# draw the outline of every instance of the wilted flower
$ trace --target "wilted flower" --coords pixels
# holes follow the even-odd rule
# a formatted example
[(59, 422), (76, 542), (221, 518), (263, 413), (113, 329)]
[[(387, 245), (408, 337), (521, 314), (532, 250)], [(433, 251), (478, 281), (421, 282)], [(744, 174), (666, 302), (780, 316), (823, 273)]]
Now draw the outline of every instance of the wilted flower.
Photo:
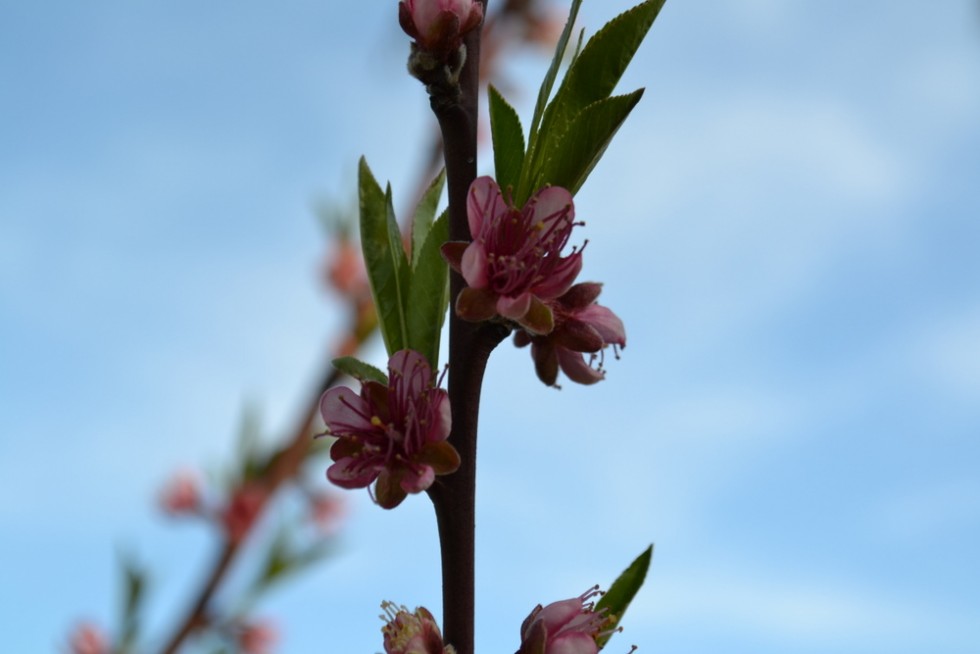
[(105, 635), (98, 627), (91, 623), (84, 622), (77, 625), (73, 630), (69, 638), (69, 650), (70, 654), (108, 654), (109, 650), (109, 644)]
[(169, 514), (175, 516), (199, 513), (201, 506), (201, 486), (199, 474), (191, 470), (183, 469), (174, 473), (164, 486), (160, 493), (159, 500), (160, 506)]
[(575, 224), (572, 195), (561, 187), (546, 187), (531, 197), (522, 209), (518, 209), (505, 200), (497, 183), (491, 177), (480, 177), (473, 182), (468, 192), (467, 211), (470, 231), (473, 239), (472, 243), (450, 242), (443, 247), (443, 254), (452, 267), (462, 274), (468, 286), (459, 293), (455, 308), (457, 315), (468, 321), (483, 321), (498, 315), (516, 322), (534, 334), (548, 334), (554, 327), (554, 315), (547, 302), (566, 293), (581, 269), (581, 251), (573, 250), (569, 256), (560, 256)]
[(409, 494), (424, 491), (432, 484), (435, 476), (454, 472), (460, 464), (459, 455), (447, 441), (451, 426), (450, 404), (447, 392), (437, 387), (431, 367), (423, 355), (412, 350), (402, 350), (392, 355), (389, 361), (389, 386), (373, 381), (364, 381), (359, 395), (346, 386), (329, 390), (321, 398), (320, 409), (329, 433), (339, 439), (331, 446), (330, 455), (334, 462), (327, 471), (327, 478), (344, 489), (366, 487), (376, 480), (373, 497), (382, 508), (394, 508)]
[(241, 625), (236, 635), (240, 651), (244, 654), (269, 654), (278, 640), (278, 634), (274, 625), (268, 621), (259, 621), (257, 622), (246, 622)]
[(417, 607), (414, 612), (409, 612), (405, 606), (398, 606), (386, 601), (381, 605), (386, 614), (380, 617), (387, 622), (382, 629), (384, 640), (384, 649), (386, 654), (455, 654), (454, 648), (443, 643), (441, 632), (431, 613), (423, 607)]
[(481, 24), (483, 17), (482, 4), (475, 0), (402, 0), (399, 4), (399, 21), (403, 30), (416, 41), (417, 45), (423, 50), (442, 55), (447, 54), (459, 48), (463, 36)]
[[(517, 346), (522, 347), (531, 344), (531, 352), (537, 374), (544, 384), (555, 386), (559, 367), (572, 381), (582, 384), (592, 384), (604, 378), (602, 366), (602, 353), (606, 347), (611, 345), (615, 352), (626, 345), (625, 329), (622, 322), (610, 309), (594, 303), (601, 291), (601, 283), (587, 282), (574, 285), (566, 293), (549, 304), (553, 312), (555, 324), (554, 328), (548, 335), (536, 335), (523, 331), (515, 332), (514, 341)], [(598, 359), (600, 365), (594, 368), (592, 364)], [(587, 361), (583, 354), (590, 354)]]
[(545, 607), (538, 605), (524, 621), (521, 628), (522, 645), (516, 654), (596, 654), (599, 650), (597, 639), (610, 633), (613, 620), (603, 611), (595, 611), (595, 603), (588, 600), (600, 594), (597, 585), (579, 597), (552, 603)]

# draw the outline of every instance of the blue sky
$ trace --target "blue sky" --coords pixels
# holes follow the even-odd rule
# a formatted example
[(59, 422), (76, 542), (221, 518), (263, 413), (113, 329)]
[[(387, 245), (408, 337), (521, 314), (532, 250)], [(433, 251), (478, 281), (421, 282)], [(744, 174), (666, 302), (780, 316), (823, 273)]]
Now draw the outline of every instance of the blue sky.
[[(575, 202), (589, 242), (583, 278), (606, 282), (602, 298), (627, 323), (628, 346), (601, 385), (553, 391), (537, 383), (528, 354), (504, 343), (491, 362), (483, 401), (478, 524), (478, 648), (483, 652), (515, 650), (519, 623), (535, 604), (575, 595), (595, 583), (607, 583), (651, 541), (657, 548), (650, 578), (609, 651), (710, 652), (966, 653), (980, 651), (980, 571), (972, 545), (980, 538), (980, 122), (980, 9), (975, 3), (722, 1), (668, 2), (620, 88), (647, 87), (646, 95)], [(111, 623), (117, 586), (113, 565), (119, 549), (136, 550), (157, 575), (150, 628), (164, 627), (210, 553), (203, 529), (170, 526), (152, 512), (155, 489), (180, 464), (216, 465), (228, 456), (243, 404), (255, 402), (271, 435), (285, 429), (325, 358), (339, 309), (316, 277), (326, 244), (312, 208), (323, 197), (347, 198), (360, 154), (406, 198), (433, 123), (421, 87), (403, 73), (407, 42), (397, 29), (392, 2), (171, 3), (44, 0), (0, 3), (0, 523), (0, 606), (17, 627), (5, 635), (8, 651), (53, 651), (77, 617)], [(307, 577), (272, 595), (260, 611), (281, 619), (284, 653), (378, 651), (380, 600), (440, 607), (433, 518), (424, 498), (413, 498), (396, 512), (381, 512), (357, 492), (338, 556)], [(545, 59), (524, 55), (508, 71), (525, 93), (511, 97), (526, 121)], [(631, 4), (623, 0), (586, 1), (581, 16), (590, 31)]]

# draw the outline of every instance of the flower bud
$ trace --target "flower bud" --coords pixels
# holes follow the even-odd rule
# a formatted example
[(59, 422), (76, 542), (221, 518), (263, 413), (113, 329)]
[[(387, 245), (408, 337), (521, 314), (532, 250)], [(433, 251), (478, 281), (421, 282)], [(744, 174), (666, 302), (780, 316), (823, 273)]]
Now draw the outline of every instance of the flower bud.
[(184, 469), (176, 471), (160, 491), (159, 502), (161, 507), (168, 515), (177, 516), (193, 514), (200, 511), (202, 502), (200, 477), (193, 471)]
[(268, 654), (273, 650), (278, 638), (277, 630), (271, 622), (264, 621), (242, 623), (237, 634), (238, 645), (242, 654)]
[(462, 42), (462, 36), (481, 24), (483, 17), (483, 8), (481, 3), (476, 0), (401, 0), (399, 7), (399, 21), (403, 30), (414, 39), (420, 49), (439, 56), (444, 59), (459, 48)]
[(105, 635), (98, 627), (90, 623), (85, 622), (77, 625), (72, 632), (69, 639), (69, 650), (70, 654), (109, 654), (109, 644)]
[(552, 603), (544, 607), (538, 605), (525, 620), (521, 627), (522, 645), (516, 654), (597, 654), (599, 650), (597, 639), (609, 633), (610, 618), (602, 611), (595, 611), (594, 602), (588, 601), (600, 593), (597, 586), (578, 597)]

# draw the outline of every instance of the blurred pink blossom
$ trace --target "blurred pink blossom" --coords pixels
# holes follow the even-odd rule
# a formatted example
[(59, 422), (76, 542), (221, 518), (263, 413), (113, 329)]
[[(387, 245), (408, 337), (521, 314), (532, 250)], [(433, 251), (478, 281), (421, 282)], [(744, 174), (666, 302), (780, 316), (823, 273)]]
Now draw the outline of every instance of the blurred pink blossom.
[(259, 514), (267, 498), (267, 493), (260, 488), (249, 484), (234, 491), (229, 502), (220, 516), (222, 524), (229, 540), (235, 542), (239, 541), (247, 534), (256, 518)]
[(260, 621), (243, 623), (237, 635), (242, 654), (269, 654), (273, 649), (279, 638), (278, 632), (273, 623), (269, 621)]
[(81, 622), (73, 630), (69, 639), (69, 648), (70, 654), (109, 654), (109, 644), (106, 636), (97, 626), (92, 623), (86, 622)]
[(342, 523), (347, 511), (347, 504), (343, 496), (335, 493), (322, 493), (310, 497), (309, 501), (312, 519), (321, 532), (327, 535), (332, 535), (337, 531)]
[(201, 508), (202, 494), (200, 477), (195, 471), (188, 469), (182, 469), (175, 472), (162, 488), (159, 497), (159, 504), (164, 511), (173, 516), (177, 516), (198, 513)]

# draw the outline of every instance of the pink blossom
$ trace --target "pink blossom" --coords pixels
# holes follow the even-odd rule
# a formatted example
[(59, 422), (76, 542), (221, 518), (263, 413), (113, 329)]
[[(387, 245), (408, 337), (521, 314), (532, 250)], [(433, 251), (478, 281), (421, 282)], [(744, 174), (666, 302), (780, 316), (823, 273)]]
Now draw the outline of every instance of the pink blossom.
[(455, 309), (458, 316), (471, 321), (487, 320), (497, 315), (516, 322), (533, 334), (547, 334), (554, 328), (554, 317), (548, 302), (564, 294), (571, 286), (581, 269), (582, 259), (580, 250), (563, 257), (560, 253), (567, 243), (574, 225), (574, 208), (571, 194), (561, 187), (546, 187), (531, 197), (522, 209), (518, 209), (505, 200), (498, 185), (489, 177), (480, 177), (473, 182), (468, 193), (467, 211), (470, 231), (473, 239), (472, 243), (449, 242), (443, 248), (444, 255), (452, 267), (462, 274), (468, 286), (458, 294)]
[[(608, 308), (596, 304), (595, 300), (601, 292), (601, 283), (586, 282), (574, 285), (566, 293), (549, 304), (553, 312), (555, 325), (552, 332), (546, 335), (537, 335), (522, 331), (515, 332), (514, 343), (520, 347), (531, 344), (531, 352), (539, 378), (547, 385), (555, 386), (559, 367), (572, 381), (582, 384), (592, 384), (603, 379), (605, 374), (602, 366), (604, 349), (611, 344), (618, 357), (618, 349), (626, 346), (625, 328), (621, 320)], [(586, 361), (585, 353), (590, 355)], [(598, 367), (593, 366), (598, 360)]]
[(589, 600), (599, 594), (598, 587), (594, 587), (579, 597), (552, 603), (544, 607), (538, 605), (525, 620), (521, 627), (522, 645), (516, 654), (597, 654), (599, 649), (596, 639), (609, 633), (612, 620), (604, 611), (595, 611), (595, 604)]
[(464, 35), (480, 25), (483, 19), (483, 11), (482, 4), (476, 0), (401, 0), (399, 7), (399, 21), (403, 30), (416, 41), (417, 45), (423, 50), (444, 55), (458, 49)]
[(73, 630), (69, 639), (69, 648), (70, 654), (109, 654), (109, 644), (106, 636), (98, 627), (91, 623), (83, 622), (77, 625)]
[(346, 513), (346, 503), (343, 497), (334, 493), (325, 493), (310, 497), (310, 503), (311, 517), (316, 525), (323, 534), (330, 535), (337, 531)]
[(278, 640), (278, 633), (274, 625), (266, 620), (258, 622), (248, 622), (241, 625), (237, 635), (238, 644), (243, 654), (269, 654)]
[(435, 476), (454, 472), (459, 466), (459, 454), (447, 441), (451, 426), (449, 395), (437, 386), (430, 366), (424, 356), (412, 350), (402, 350), (392, 355), (389, 361), (389, 386), (373, 381), (364, 381), (359, 395), (346, 386), (329, 390), (321, 398), (320, 409), (329, 433), (339, 439), (331, 446), (330, 455), (334, 462), (327, 471), (327, 479), (344, 488), (366, 487), (375, 482), (373, 497), (382, 508), (393, 508), (402, 502), (408, 494), (424, 491), (433, 483)]
[(382, 629), (384, 640), (384, 649), (386, 654), (455, 654), (453, 646), (444, 645), (441, 633), (431, 613), (423, 607), (417, 607), (414, 612), (409, 612), (407, 608), (386, 601), (381, 604), (385, 614), (380, 617), (387, 622)]
[(236, 542), (240, 541), (246, 536), (260, 512), (267, 498), (266, 490), (253, 485), (246, 485), (234, 491), (228, 504), (221, 515), (221, 521), (229, 540)]
[(201, 506), (201, 485), (199, 475), (191, 470), (184, 469), (176, 471), (162, 489), (159, 498), (160, 505), (168, 514), (175, 516), (199, 513)]

